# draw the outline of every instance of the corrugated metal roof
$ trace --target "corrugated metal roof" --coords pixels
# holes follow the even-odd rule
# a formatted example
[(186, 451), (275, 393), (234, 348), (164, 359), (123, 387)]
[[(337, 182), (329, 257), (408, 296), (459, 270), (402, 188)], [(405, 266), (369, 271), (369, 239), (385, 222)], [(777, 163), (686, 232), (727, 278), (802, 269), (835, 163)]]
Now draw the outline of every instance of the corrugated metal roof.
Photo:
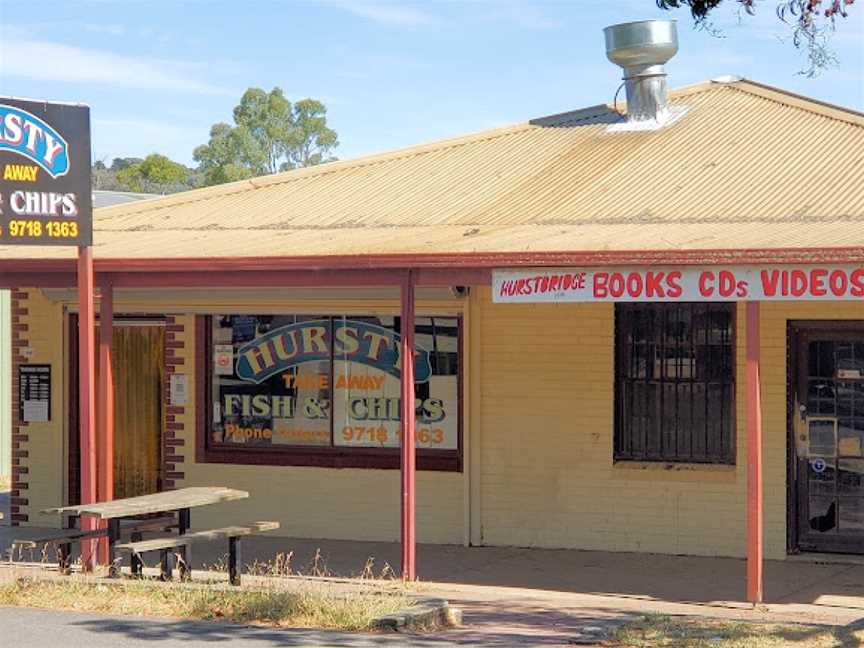
[(144, 193), (120, 191), (108, 190), (93, 190), (92, 194), (93, 208), (100, 208), (119, 204), (157, 197), (161, 194)]
[[(608, 126), (621, 119), (606, 105), (422, 146), (101, 209), (95, 213), (95, 258), (253, 257), (401, 253), (601, 251), (614, 250), (687, 250), (864, 246), (864, 116), (744, 80), (732, 82), (710, 82), (672, 92), (672, 103), (689, 109), (679, 121), (658, 131), (609, 133)], [(1, 257), (60, 257), (72, 254), (68, 249), (0, 248)]]

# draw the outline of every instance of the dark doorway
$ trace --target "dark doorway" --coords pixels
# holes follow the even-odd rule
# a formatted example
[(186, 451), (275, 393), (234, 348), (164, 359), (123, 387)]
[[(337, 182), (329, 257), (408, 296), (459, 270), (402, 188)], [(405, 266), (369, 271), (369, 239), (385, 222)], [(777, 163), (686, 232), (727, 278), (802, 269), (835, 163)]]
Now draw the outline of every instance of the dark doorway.
[(864, 322), (791, 322), (790, 327), (790, 412), (789, 420), (790, 450), (790, 543), (793, 550), (821, 552), (864, 553)]
[[(163, 386), (165, 377), (164, 354), (165, 350), (164, 321), (160, 318), (129, 318), (117, 317), (115, 321), (112, 347), (115, 411), (114, 497), (123, 498), (161, 491), (161, 441), (164, 415), (162, 403)], [(77, 338), (77, 314), (70, 316), (70, 407), (69, 446), (69, 504), (80, 503), (80, 460), (78, 431)], [(98, 327), (95, 334), (98, 348)], [(99, 370), (97, 362), (97, 383)]]

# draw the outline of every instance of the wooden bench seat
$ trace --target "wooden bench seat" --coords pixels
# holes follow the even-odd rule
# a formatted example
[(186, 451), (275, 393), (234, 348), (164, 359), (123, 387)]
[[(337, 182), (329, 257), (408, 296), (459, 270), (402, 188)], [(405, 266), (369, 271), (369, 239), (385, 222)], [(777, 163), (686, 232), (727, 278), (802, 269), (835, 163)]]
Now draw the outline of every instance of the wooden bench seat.
[(116, 544), (114, 549), (128, 552), (140, 560), (141, 555), (148, 552), (160, 551), (161, 578), (168, 581), (172, 574), (173, 555), (170, 549), (178, 549), (181, 557), (180, 571), (182, 579), (187, 580), (191, 577), (191, 545), (201, 542), (228, 539), (229, 545), (229, 580), (232, 585), (240, 585), (240, 551), (239, 542), (242, 537), (279, 528), (279, 523), (272, 521), (261, 521), (251, 523), (158, 538)]

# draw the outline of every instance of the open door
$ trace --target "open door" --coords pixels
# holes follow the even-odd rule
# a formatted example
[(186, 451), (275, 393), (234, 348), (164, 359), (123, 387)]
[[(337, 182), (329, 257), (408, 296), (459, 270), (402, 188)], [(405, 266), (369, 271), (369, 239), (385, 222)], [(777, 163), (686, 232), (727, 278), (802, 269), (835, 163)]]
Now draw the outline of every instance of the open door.
[[(114, 322), (112, 349), (113, 360), (115, 445), (114, 468), (114, 497), (119, 499), (161, 491), (161, 441), (164, 417), (163, 404), (163, 392), (165, 376), (164, 354), (165, 348), (164, 323), (160, 320), (134, 320), (117, 317)], [(70, 421), (70, 482), (69, 495), (70, 503), (78, 502), (80, 490), (78, 475), (79, 469), (76, 380), (71, 380), (73, 387), (70, 400), (73, 411)], [(71, 358), (77, 358), (77, 335), (70, 337), (72, 348)], [(72, 331), (77, 330), (77, 317), (72, 317)], [(99, 333), (97, 325), (96, 342), (98, 349)], [(97, 385), (99, 371), (97, 362)]]
[(792, 382), (793, 394), (790, 421), (792, 449), (790, 477), (794, 515), (790, 519), (794, 550), (864, 554), (864, 322), (852, 323), (796, 323), (792, 325)]

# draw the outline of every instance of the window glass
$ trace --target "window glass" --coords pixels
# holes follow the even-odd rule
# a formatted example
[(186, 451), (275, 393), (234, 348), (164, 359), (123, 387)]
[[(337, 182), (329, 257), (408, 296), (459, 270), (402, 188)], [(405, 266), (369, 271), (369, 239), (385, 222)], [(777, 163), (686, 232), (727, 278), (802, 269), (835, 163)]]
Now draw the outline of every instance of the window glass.
[(734, 309), (734, 303), (637, 303), (616, 305), (616, 323), (615, 458), (646, 461), (734, 463)]
[[(347, 450), (354, 448), (391, 450), (400, 446), (400, 419), (401, 343), (399, 317), (386, 316), (258, 315), (223, 315), (211, 317), (211, 385), (212, 417), (207, 441), (210, 447), (243, 447), (277, 451), (295, 451), (307, 447)], [(457, 317), (416, 317), (415, 346), (416, 444), (419, 450), (458, 451), (459, 440), (459, 321)]]

